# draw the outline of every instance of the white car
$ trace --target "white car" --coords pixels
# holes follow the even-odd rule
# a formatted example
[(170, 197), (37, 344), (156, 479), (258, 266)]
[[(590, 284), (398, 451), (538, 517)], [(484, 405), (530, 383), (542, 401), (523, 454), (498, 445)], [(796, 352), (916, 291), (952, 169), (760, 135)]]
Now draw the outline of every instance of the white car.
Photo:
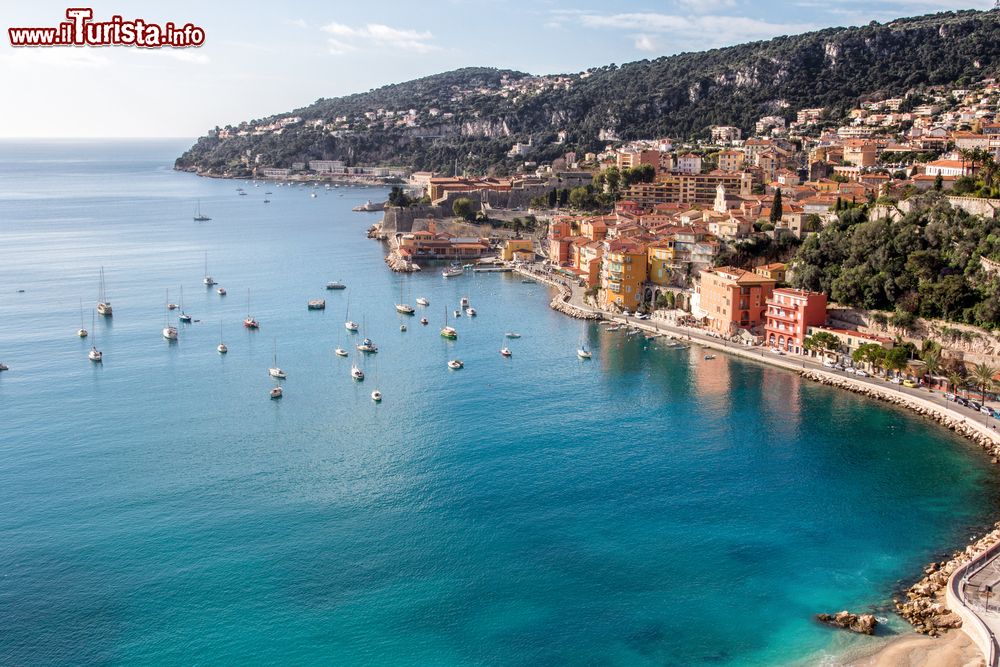
[(867, 372), (861, 369), (856, 369), (854, 373), (855, 373), (856, 376), (863, 377), (868, 377), (869, 375)]
[(897, 385), (902, 384), (902, 380), (897, 376), (898, 377), (894, 377), (889, 380), (890, 382)]
[(824, 360), (823, 362), (823, 366), (827, 368), (831, 368), (832, 369), (836, 367), (836, 366), (835, 362), (828, 360)]

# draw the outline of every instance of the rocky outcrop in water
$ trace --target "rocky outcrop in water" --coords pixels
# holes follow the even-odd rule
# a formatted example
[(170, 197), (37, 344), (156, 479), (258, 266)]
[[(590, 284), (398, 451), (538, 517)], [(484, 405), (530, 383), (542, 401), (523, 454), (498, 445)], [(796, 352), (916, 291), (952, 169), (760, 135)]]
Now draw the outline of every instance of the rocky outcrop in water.
[(844, 629), (861, 634), (872, 635), (878, 623), (874, 615), (870, 614), (855, 614), (844, 610), (832, 615), (825, 613), (816, 614), (816, 619), (822, 623), (838, 628)]

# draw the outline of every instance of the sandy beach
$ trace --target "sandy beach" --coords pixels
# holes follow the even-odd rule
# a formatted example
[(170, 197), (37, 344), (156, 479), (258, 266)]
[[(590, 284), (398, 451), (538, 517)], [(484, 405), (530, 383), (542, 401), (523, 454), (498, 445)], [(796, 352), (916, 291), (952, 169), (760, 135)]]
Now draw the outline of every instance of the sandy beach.
[(868, 656), (846, 663), (846, 667), (977, 667), (985, 665), (985, 659), (969, 637), (960, 630), (950, 630), (938, 639), (915, 633), (903, 635), (891, 641), (877, 652)]

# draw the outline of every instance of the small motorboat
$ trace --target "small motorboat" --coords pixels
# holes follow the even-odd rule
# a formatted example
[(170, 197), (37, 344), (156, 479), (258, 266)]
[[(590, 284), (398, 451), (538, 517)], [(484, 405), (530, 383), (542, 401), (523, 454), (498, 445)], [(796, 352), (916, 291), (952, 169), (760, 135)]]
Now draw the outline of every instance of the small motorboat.
[(460, 307), (463, 309), (468, 308), (470, 304), (468, 297), (463, 296), (460, 300)]
[(466, 314), (471, 317), (475, 317), (477, 315), (477, 311), (473, 307), (469, 306), (471, 307), (466, 308)]
[(375, 390), (371, 393), (371, 397), (374, 402), (381, 402), (382, 398), (382, 394), (379, 390)]
[(464, 368), (464, 364), (461, 360), (453, 359), (448, 362), (448, 368), (454, 370), (460, 369)]
[(279, 367), (275, 366), (268, 369), (269, 376), (280, 379), (284, 379), (287, 378), (287, 374)]
[(365, 375), (363, 371), (356, 365), (352, 365), (351, 375), (354, 380), (360, 381), (364, 380)]
[(213, 285), (217, 284), (212, 277), (213, 276), (206, 275), (203, 279), (203, 284), (208, 287), (215, 286)]
[(355, 332), (359, 330), (359, 325), (355, 322), (349, 320), (345, 322), (345, 328), (349, 331)]
[(506, 357), (508, 358), (512, 356), (512, 354), (511, 350), (507, 347), (502, 347), (499, 352), (501, 356)]
[(537, 281), (533, 279), (525, 279), (521, 281), (522, 284), (526, 284), (531, 285), (537, 284)]
[(428, 299), (424, 297), (420, 297), (416, 299), (416, 304), (421, 306), (425, 306), (425, 307), (430, 305), (430, 303)]
[(219, 296), (226, 296), (227, 292), (227, 290), (223, 287), (219, 287), (216, 291)]
[(708, 355), (704, 355), (704, 360), (712, 360), (716, 359), (716, 355), (712, 354), (706, 354)]
[(307, 304), (307, 310), (324, 310), (326, 305), (325, 300), (310, 300)]
[(6, 364), (0, 363), (0, 372), (9, 370), (9, 368)]
[(283, 394), (283, 388), (280, 386), (275, 386), (270, 390), (269, 395), (272, 400), (282, 398)]
[(455, 317), (461, 317), (462, 310), (457, 309), (453, 311), (454, 318)]
[(243, 324), (245, 328), (252, 329), (259, 329), (259, 323), (254, 317), (249, 316), (243, 320)]
[(97, 363), (101, 363), (103, 358), (103, 354), (96, 347), (92, 347), (88, 354), (88, 358), (93, 362)]
[(335, 349), (335, 354), (338, 356), (342, 357), (346, 357), (349, 355), (348, 354), (347, 350), (339, 347)]
[(370, 338), (364, 338), (361, 344), (356, 346), (358, 350), (362, 352), (367, 354), (372, 353), (377, 353), (378, 349), (377, 347)]
[(450, 326), (446, 326), (441, 329), (440, 334), (443, 337), (447, 339), (453, 340), (457, 339), (458, 335), (457, 330)]
[(506, 332), (505, 336), (510, 339), (516, 339), (521, 338), (521, 334), (520, 334), (516, 332)]
[(341, 282), (337, 281), (327, 282), (326, 289), (329, 290), (341, 290), (346, 289), (346, 285)]
[(429, 324), (429, 320), (425, 317), (422, 317), (419, 321), (421, 325), (427, 325)]
[(177, 304), (171, 303), (170, 302), (167, 306), (168, 310), (170, 310), (172, 311), (177, 309), (178, 308)]
[(577, 356), (582, 359), (592, 359), (592, 354), (585, 346), (581, 346), (577, 351)]
[(401, 324), (400, 327), (400, 331), (402, 332), (406, 332), (407, 330), (407, 328), (405, 324)]
[(310, 193), (310, 197), (312, 198), (316, 198), (317, 196), (317, 194), (315, 193)]

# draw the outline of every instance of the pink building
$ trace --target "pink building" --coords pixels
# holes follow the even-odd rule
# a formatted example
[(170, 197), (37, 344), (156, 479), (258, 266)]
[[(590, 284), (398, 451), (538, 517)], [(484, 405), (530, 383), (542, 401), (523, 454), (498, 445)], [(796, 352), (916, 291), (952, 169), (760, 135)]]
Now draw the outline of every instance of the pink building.
[(804, 342), (809, 326), (822, 326), (826, 320), (827, 299), (825, 294), (790, 288), (777, 288), (766, 302), (765, 325), (765, 341), (771, 347), (797, 354), (805, 353)]

